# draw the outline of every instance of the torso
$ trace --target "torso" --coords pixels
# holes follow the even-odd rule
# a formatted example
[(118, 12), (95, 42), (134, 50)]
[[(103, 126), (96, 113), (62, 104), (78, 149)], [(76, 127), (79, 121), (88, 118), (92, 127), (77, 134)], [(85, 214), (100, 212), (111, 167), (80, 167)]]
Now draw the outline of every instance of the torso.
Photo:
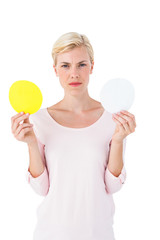
[(55, 121), (61, 125), (66, 127), (77, 128), (82, 128), (87, 127), (91, 125), (97, 121), (102, 115), (104, 111), (105, 110), (100, 102), (96, 101), (94, 101), (93, 107), (82, 114), (76, 114), (70, 111), (60, 108), (59, 103), (47, 108), (47, 110), (50, 115)]

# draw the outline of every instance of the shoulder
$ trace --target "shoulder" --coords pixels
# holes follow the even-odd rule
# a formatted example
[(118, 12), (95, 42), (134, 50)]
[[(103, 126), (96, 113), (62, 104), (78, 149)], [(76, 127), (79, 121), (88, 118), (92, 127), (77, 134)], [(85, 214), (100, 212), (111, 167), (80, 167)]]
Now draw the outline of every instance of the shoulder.
[(30, 115), (30, 117), (35, 118), (38, 116), (42, 115), (42, 114), (45, 109), (46, 108), (40, 108), (39, 110), (34, 113)]
[(42, 108), (40, 109), (34, 113), (32, 114), (30, 114), (29, 119), (31, 123), (33, 122), (38, 124), (39, 123), (44, 119), (44, 114), (45, 108)]
[(46, 139), (46, 127), (44, 126), (47, 126), (46, 119), (43, 113), (44, 109), (45, 108), (42, 108), (40, 109), (36, 112), (30, 115), (29, 118), (30, 123), (34, 124), (33, 125), (33, 129), (36, 136), (40, 143), (43, 143), (41, 144), (45, 145)]

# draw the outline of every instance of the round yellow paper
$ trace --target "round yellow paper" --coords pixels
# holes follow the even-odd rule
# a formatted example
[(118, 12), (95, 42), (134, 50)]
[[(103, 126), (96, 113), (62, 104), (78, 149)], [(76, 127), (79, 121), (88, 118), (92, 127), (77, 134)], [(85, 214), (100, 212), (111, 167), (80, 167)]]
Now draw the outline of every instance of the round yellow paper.
[(15, 111), (19, 113), (19, 112), (23, 111), (24, 113), (28, 113), (32, 114), (38, 111), (40, 108), (42, 104), (43, 99), (42, 94), (40, 90), (37, 85), (32, 82), (25, 80), (21, 80), (14, 82), (11, 86), (9, 92), (9, 100), (11, 105)]

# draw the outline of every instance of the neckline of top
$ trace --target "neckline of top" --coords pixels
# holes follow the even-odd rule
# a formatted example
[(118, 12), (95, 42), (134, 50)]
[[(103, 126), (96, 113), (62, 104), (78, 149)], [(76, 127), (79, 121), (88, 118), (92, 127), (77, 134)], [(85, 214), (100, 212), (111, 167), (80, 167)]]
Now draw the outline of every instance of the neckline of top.
[(76, 130), (80, 130), (80, 131), (89, 129), (97, 125), (103, 118), (105, 114), (106, 111), (105, 108), (102, 114), (98, 119), (97, 121), (92, 124), (86, 127), (78, 128), (73, 128), (64, 126), (60, 124), (56, 121), (55, 122), (55, 118), (54, 120), (53, 118), (48, 111), (47, 107), (46, 109), (45, 107), (44, 110), (46, 114), (52, 122), (56, 124), (58, 126), (65, 129), (76, 131)]

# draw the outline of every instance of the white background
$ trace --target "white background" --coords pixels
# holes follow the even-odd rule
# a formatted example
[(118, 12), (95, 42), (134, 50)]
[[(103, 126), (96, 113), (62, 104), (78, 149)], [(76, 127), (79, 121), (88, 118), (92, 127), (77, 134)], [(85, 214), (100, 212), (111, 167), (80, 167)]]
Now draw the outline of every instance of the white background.
[(29, 161), (28, 149), (26, 143), (17, 141), (11, 133), (11, 117), (17, 113), (10, 105), (8, 95), (10, 86), (17, 80), (29, 80), (38, 85), (43, 95), (43, 103), (41, 107), (48, 107), (63, 99), (63, 90), (53, 70), (51, 52), (53, 44), (62, 34), (72, 31), (84, 34), (89, 38), (95, 53), (95, 63), (93, 73), (90, 77), (88, 89), (91, 97), (99, 101), (99, 93), (103, 84), (110, 79), (118, 77), (125, 78), (131, 81), (135, 88), (135, 99), (134, 103), (129, 111), (135, 115), (137, 124), (136, 131), (128, 136), (125, 157), (125, 162), (127, 173), (127, 180), (122, 189), (113, 195), (116, 207), (114, 222), (114, 228), (116, 240), (125, 240), (160, 239), (159, 223), (160, 209), (159, 179), (160, 167), (159, 161), (160, 137), (160, 117), (159, 110), (160, 96), (159, 92), (160, 74), (160, 12), (159, 1), (125, 0), (100, 1), (83, 0), (51, 1), (19, 0), (9, 1), (5, 0), (0, 2), (0, 77), (1, 131), (0, 145), (1, 149), (0, 172), (0, 224), (1, 228), (0, 239), (6, 240), (10, 239), (25, 240), (32, 239), (36, 221), (36, 209), (44, 198), (33, 192), (26, 180), (26, 173)]

